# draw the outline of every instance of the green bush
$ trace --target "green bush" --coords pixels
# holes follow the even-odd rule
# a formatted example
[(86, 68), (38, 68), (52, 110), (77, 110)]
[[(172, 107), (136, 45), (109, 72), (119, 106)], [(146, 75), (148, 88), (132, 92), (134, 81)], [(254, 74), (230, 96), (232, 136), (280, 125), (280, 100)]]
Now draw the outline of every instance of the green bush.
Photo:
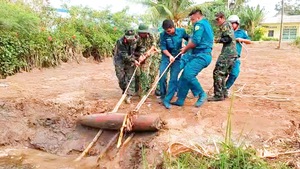
[(1, 78), (5, 78), (7, 76), (12, 75), (21, 69), (27, 63), (20, 61), (19, 57), (26, 52), (23, 50), (21, 41), (18, 39), (16, 34), (14, 35), (4, 34), (0, 34), (0, 72)]
[(262, 40), (265, 41), (279, 41), (279, 39), (278, 38), (268, 37), (262, 37)]
[(299, 47), (300, 47), (300, 37), (299, 36), (297, 37), (296, 38), (293, 43), (295, 45)]
[[(130, 26), (134, 22), (138, 22), (133, 17), (128, 15), (126, 9), (117, 13), (112, 13), (108, 10), (98, 11), (83, 7), (69, 7), (65, 6), (69, 13), (69, 17), (61, 17), (52, 9), (48, 6), (44, 6), (43, 3), (27, 4), (20, 1), (12, 2), (0, 0), (0, 75), (1, 79), (13, 74), (23, 69), (28, 71), (35, 67), (49, 67), (59, 65), (61, 61), (65, 62), (69, 60), (74, 60), (78, 61), (78, 57), (82, 55), (86, 57), (92, 56), (96, 60), (101, 61), (105, 57), (112, 57), (112, 50), (117, 39), (122, 36), (124, 30)], [(33, 5), (34, 9), (31, 8)]]
[(261, 40), (263, 36), (266, 31), (265, 28), (264, 28), (260, 26), (259, 26), (255, 28), (254, 31), (253, 37), (250, 38), (254, 41), (257, 41)]

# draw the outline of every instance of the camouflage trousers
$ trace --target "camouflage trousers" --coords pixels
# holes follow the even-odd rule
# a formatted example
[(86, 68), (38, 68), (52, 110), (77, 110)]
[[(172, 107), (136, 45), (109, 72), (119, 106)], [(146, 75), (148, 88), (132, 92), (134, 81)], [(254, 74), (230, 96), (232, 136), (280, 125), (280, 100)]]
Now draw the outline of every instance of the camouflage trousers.
[(137, 91), (139, 96), (143, 96), (147, 94), (152, 86), (158, 73), (159, 62), (160, 62), (159, 54), (155, 54), (153, 55), (152, 55), (144, 61), (146, 62), (142, 64), (141, 65), (136, 76), (136, 91)]
[[(121, 60), (119, 60), (115, 58), (114, 61), (116, 75), (118, 79), (119, 87), (120, 87), (122, 91), (122, 95), (124, 93), (130, 80), (133, 75), (135, 68), (134, 64), (130, 63), (125, 63)], [(131, 83), (127, 92), (127, 93), (129, 96), (133, 96), (135, 93), (135, 77), (133, 77), (132, 83)]]
[(223, 54), (221, 53), (216, 63), (215, 68), (213, 72), (214, 88), (214, 93), (215, 97), (223, 97), (228, 94), (228, 92), (226, 86), (226, 79), (231, 71), (234, 64), (236, 60), (236, 56), (234, 55), (229, 55)]

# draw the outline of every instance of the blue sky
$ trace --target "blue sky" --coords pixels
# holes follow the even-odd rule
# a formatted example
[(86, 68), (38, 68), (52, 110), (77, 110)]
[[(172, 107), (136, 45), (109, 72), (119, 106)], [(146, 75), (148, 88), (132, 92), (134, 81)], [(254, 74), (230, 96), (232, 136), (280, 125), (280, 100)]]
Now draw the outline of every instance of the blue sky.
[[(110, 8), (112, 12), (116, 12), (121, 10), (126, 6), (130, 7), (129, 8), (129, 13), (134, 14), (139, 14), (144, 13), (145, 9), (142, 5), (138, 4), (135, 4), (127, 0), (49, 0), (51, 5), (56, 8), (60, 8), (60, 7), (64, 2), (68, 4), (75, 5), (81, 5), (90, 7), (96, 9), (104, 9), (108, 7), (110, 7)], [(267, 0), (249, 0), (248, 4), (251, 6), (261, 5), (265, 10), (266, 16), (271, 16), (277, 13), (274, 11), (275, 5), (281, 0), (271, 0), (273, 1)], [(206, 1), (212, 1), (210, 0), (193, 0), (197, 3), (202, 3)]]

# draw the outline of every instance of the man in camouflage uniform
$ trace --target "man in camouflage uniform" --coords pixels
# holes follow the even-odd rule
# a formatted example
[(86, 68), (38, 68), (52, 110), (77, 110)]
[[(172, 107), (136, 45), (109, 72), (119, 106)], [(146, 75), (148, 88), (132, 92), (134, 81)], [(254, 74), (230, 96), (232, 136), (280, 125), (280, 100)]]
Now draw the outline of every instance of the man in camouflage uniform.
[[(139, 96), (142, 96), (147, 94), (150, 88), (151, 88), (157, 74), (158, 70), (159, 60), (159, 56), (156, 51), (157, 51), (155, 40), (155, 38), (150, 32), (147, 25), (143, 24), (140, 24), (138, 29), (138, 33), (139, 37), (138, 46), (136, 49), (140, 56), (139, 58), (140, 68), (137, 77), (138, 92)], [(142, 50), (139, 48), (143, 48)]]
[(219, 36), (216, 36), (215, 42), (218, 43), (222, 43), (223, 45), (221, 52), (217, 60), (214, 71), (213, 70), (214, 90), (214, 96), (208, 98), (208, 101), (221, 101), (228, 97), (228, 92), (226, 86), (226, 79), (229, 74), (230, 73), (235, 62), (237, 58), (236, 47), (236, 41), (234, 35), (234, 31), (230, 23), (226, 21), (225, 15), (222, 12), (215, 14), (216, 18), (216, 23), (220, 28)]
[[(125, 35), (118, 40), (117, 39), (116, 45), (114, 49), (114, 62), (116, 74), (117, 77), (119, 82), (119, 86), (122, 90), (123, 95), (125, 91), (128, 84), (130, 80), (133, 75), (135, 68), (140, 65), (139, 64), (138, 59), (139, 55), (136, 55), (136, 49), (142, 50), (142, 48), (141, 47), (137, 47), (138, 38), (139, 38), (135, 33), (133, 29), (129, 29), (125, 31)], [(129, 104), (130, 102), (131, 97), (135, 94), (135, 84), (134, 82), (135, 80), (133, 76), (133, 82), (131, 83), (127, 92), (127, 96), (125, 100), (125, 102)]]

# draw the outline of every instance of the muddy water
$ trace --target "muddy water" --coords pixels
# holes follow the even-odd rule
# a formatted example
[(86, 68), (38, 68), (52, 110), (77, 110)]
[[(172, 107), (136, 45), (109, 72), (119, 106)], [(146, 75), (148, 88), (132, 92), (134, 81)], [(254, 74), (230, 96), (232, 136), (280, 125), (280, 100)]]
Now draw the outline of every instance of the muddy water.
[(96, 168), (96, 157), (90, 157), (84, 158), (80, 161), (78, 162), (74, 162), (74, 159), (76, 159), (76, 156), (65, 156), (63, 157), (51, 154), (36, 150), (32, 149), (2, 149), (4, 150), (0, 150), (0, 169), (92, 169)]

